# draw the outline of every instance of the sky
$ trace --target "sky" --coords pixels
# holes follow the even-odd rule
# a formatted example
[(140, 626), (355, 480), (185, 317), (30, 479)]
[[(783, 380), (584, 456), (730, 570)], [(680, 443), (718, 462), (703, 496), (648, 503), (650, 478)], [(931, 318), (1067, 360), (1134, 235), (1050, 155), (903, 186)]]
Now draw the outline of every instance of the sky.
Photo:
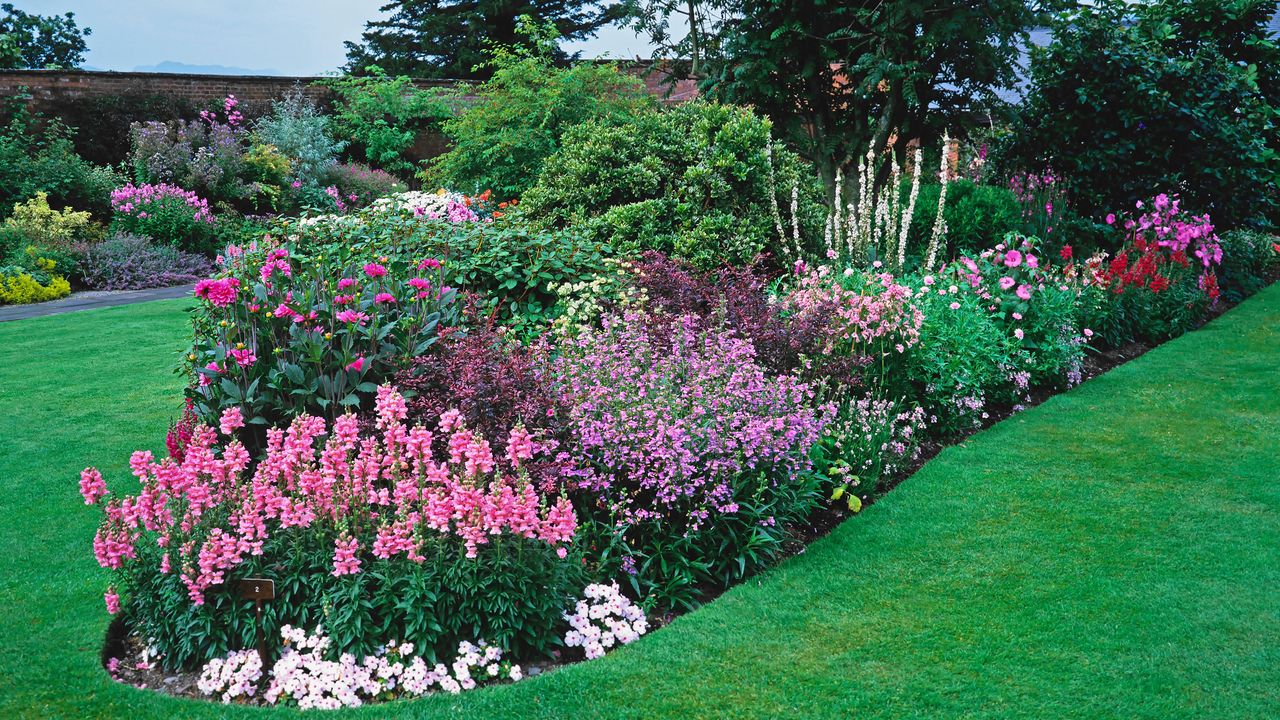
[[(84, 65), (100, 70), (150, 70), (165, 62), (199, 66), (223, 66), (286, 75), (316, 75), (336, 70), (345, 62), (344, 40), (358, 40), (366, 22), (378, 16), (382, 0), (132, 0), (8, 0), (26, 12), (47, 15), (74, 12), (79, 26), (92, 28)], [(565, 49), (582, 52), (584, 57), (608, 56), (617, 58), (648, 57), (648, 44), (627, 29), (612, 27), (603, 29), (596, 38), (568, 45)]]

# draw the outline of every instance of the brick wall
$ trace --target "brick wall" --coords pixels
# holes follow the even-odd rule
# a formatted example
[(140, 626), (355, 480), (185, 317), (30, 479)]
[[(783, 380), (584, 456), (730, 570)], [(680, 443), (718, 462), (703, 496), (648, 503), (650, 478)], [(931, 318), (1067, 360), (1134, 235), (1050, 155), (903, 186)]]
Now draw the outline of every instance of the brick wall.
[[(323, 106), (331, 102), (332, 94), (328, 89), (314, 85), (316, 77), (245, 76), (99, 71), (0, 70), (0, 98), (16, 97), (25, 89), (30, 96), (28, 107), (32, 112), (54, 117), (65, 115), (69, 108), (76, 107), (81, 113), (95, 101), (117, 97), (138, 98), (163, 98), (199, 109), (218, 104), (228, 95), (235, 95), (240, 102), (240, 111), (250, 119), (269, 112), (271, 103), (296, 86)], [(668, 103), (683, 101), (697, 95), (696, 84), (683, 80), (668, 95), (661, 73), (647, 73), (648, 63), (632, 64), (628, 71), (642, 76), (650, 90)], [(411, 153), (420, 159), (433, 157), (446, 149), (443, 137), (428, 135), (418, 139)], [(420, 79), (414, 83), (422, 88), (454, 86), (455, 81)], [(117, 157), (90, 157), (98, 162), (119, 162), (127, 148), (116, 148)], [(105, 145), (117, 145), (121, 130), (117, 129)], [(83, 127), (89, 120), (79, 116), (76, 123)], [(161, 117), (137, 117), (136, 120), (169, 119)], [(108, 152), (100, 148), (96, 154)]]

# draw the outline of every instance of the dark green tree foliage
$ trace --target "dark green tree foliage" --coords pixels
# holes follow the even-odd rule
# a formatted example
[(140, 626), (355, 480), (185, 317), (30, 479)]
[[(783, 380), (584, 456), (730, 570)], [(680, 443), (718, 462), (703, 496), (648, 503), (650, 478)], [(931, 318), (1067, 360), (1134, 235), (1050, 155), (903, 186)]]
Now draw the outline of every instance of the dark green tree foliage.
[(535, 183), (545, 160), (559, 148), (561, 135), (570, 127), (599, 118), (625, 119), (656, 107), (656, 101), (639, 78), (620, 72), (615, 64), (579, 63), (560, 68), (553, 63), (556, 36), (552, 27), (530, 25), (527, 31), (536, 48), (530, 51), (521, 46), (496, 48), (489, 63), (494, 71), (492, 78), (474, 89), (475, 98), (460, 115), (445, 122), (442, 128), (451, 143), (451, 151), (439, 158), (428, 176), (446, 187), (475, 194), (489, 188), (501, 199), (517, 198)]
[(0, 8), (4, 15), (0, 17), (0, 69), (26, 69), (71, 68), (79, 66), (83, 61), (83, 55), (87, 48), (85, 38), (91, 34), (91, 28), (80, 29), (74, 18), (74, 13), (68, 12), (63, 15), (43, 16), (24, 12), (10, 3), (3, 3)]
[(994, 91), (1013, 82), (1018, 43), (1035, 17), (1025, 0), (851, 0), (839, 3), (822, 0), (742, 0), (740, 18), (726, 26), (722, 40), (723, 59), (703, 85), (714, 98), (753, 105), (773, 119), (775, 127), (800, 154), (816, 164), (830, 189), (838, 167), (850, 175), (850, 165), (873, 144), (880, 151), (895, 137), (901, 142), (952, 122), (958, 112), (1000, 103)]
[[(491, 71), (484, 66), (490, 45), (509, 46), (526, 45), (531, 41), (517, 30), (518, 18), (527, 15), (540, 24), (551, 23), (563, 40), (572, 41), (592, 36), (598, 28), (617, 19), (621, 13), (620, 7), (603, 0), (397, 0), (383, 5), (379, 12), (391, 14), (387, 19), (367, 22), (361, 43), (347, 42), (348, 72), (361, 73), (370, 65), (377, 65), (393, 75), (468, 79), (488, 77)], [(556, 60), (565, 60), (569, 56), (557, 49)]]
[(1276, 8), (1276, 0), (1168, 0), (1142, 6), (1111, 0), (1061, 16), (1054, 24), (1054, 42), (1033, 53), (1031, 71), (1033, 83), (1005, 160), (1032, 169), (1050, 165), (1064, 180), (1074, 211), (1092, 218), (1132, 208), (1136, 201), (1160, 192), (1179, 193), (1194, 212), (1209, 212), (1219, 228), (1278, 223), (1280, 171), (1277, 78), (1280, 73), (1280, 49), (1267, 37), (1266, 22)]

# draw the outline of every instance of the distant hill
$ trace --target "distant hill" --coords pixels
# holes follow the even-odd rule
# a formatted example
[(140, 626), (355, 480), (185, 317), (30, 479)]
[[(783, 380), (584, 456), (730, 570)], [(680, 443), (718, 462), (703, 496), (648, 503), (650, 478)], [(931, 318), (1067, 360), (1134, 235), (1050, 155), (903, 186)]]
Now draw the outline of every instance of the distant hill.
[(218, 65), (197, 65), (171, 61), (165, 61), (154, 65), (138, 66), (133, 69), (137, 72), (151, 72), (191, 74), (234, 75), (262, 75), (273, 76), (284, 75), (280, 71), (273, 69), (252, 69), (239, 67)]

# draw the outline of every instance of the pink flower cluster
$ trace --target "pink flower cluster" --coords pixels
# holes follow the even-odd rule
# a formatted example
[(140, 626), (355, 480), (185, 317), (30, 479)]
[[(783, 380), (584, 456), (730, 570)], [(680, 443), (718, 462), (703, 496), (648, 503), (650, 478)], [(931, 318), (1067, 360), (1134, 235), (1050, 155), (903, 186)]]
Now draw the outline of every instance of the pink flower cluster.
[[(441, 418), (440, 432), (447, 433), (447, 452), (439, 458), (433, 450), (434, 433), (422, 427), (405, 427), (405, 399), (388, 385), (378, 389), (376, 427), (381, 437), (361, 437), (358, 419), (350, 414), (338, 418), (329, 429), (322, 418), (301, 415), (286, 429), (268, 430), (266, 454), (250, 477), (248, 452), (236, 438), (220, 444), (213, 428), (196, 426), (179, 462), (169, 458), (157, 463), (148, 451), (135, 452), (129, 465), (141, 484), (140, 494), (106, 502), (105, 519), (94, 539), (95, 556), (103, 567), (118, 569), (137, 558), (139, 543), (152, 542), (163, 549), (162, 572), (176, 569), (194, 604), (203, 604), (207, 590), (220, 584), (248, 557), (261, 555), (271, 534), (289, 528), (307, 528), (335, 539), (335, 575), (359, 572), (361, 551), (383, 559), (403, 555), (411, 561), (423, 562), (420, 552), (429, 538), (457, 538), (467, 557), (476, 557), (479, 547), (503, 535), (527, 538), (562, 547), (576, 535), (577, 519), (567, 498), (549, 499), (539, 495), (523, 473), (505, 474), (494, 459), (489, 443), (455, 420)], [(82, 490), (87, 502), (99, 502), (106, 491), (92, 467), (82, 474)], [(223, 413), (223, 432), (233, 431), (244, 422), (237, 409)], [(516, 447), (522, 447), (522, 430), (516, 429)], [(359, 536), (348, 535), (347, 528), (363, 528)]]
[(215, 307), (224, 308), (235, 302), (241, 283), (237, 278), (229, 277), (220, 279), (205, 279), (198, 282), (193, 293), (198, 297), (206, 300)]
[(158, 206), (179, 203), (185, 204), (193, 212), (194, 221), (212, 224), (215, 221), (207, 200), (201, 198), (194, 192), (170, 184), (145, 184), (138, 186), (130, 183), (112, 191), (110, 197), (114, 212), (143, 219), (155, 214)]
[(792, 376), (770, 377), (757, 362), (753, 345), (726, 330), (702, 330), (693, 316), (680, 317), (672, 326), (669, 337), (647, 328), (642, 315), (608, 316), (600, 329), (590, 329), (562, 338), (553, 373), (570, 412), (576, 449), (588, 461), (572, 472), (583, 487), (598, 495), (620, 524), (652, 522), (697, 530), (715, 514), (735, 514), (741, 478), (770, 472), (784, 478), (809, 466), (808, 452), (821, 434), (824, 413), (811, 409), (812, 389)]
[(903, 352), (918, 343), (925, 315), (913, 301), (914, 292), (910, 287), (896, 282), (893, 276), (887, 273), (864, 275), (850, 269), (836, 274), (829, 265), (812, 269), (802, 269), (796, 288), (786, 295), (783, 302), (788, 311), (802, 320), (824, 319), (828, 330), (822, 352), (877, 357)]

